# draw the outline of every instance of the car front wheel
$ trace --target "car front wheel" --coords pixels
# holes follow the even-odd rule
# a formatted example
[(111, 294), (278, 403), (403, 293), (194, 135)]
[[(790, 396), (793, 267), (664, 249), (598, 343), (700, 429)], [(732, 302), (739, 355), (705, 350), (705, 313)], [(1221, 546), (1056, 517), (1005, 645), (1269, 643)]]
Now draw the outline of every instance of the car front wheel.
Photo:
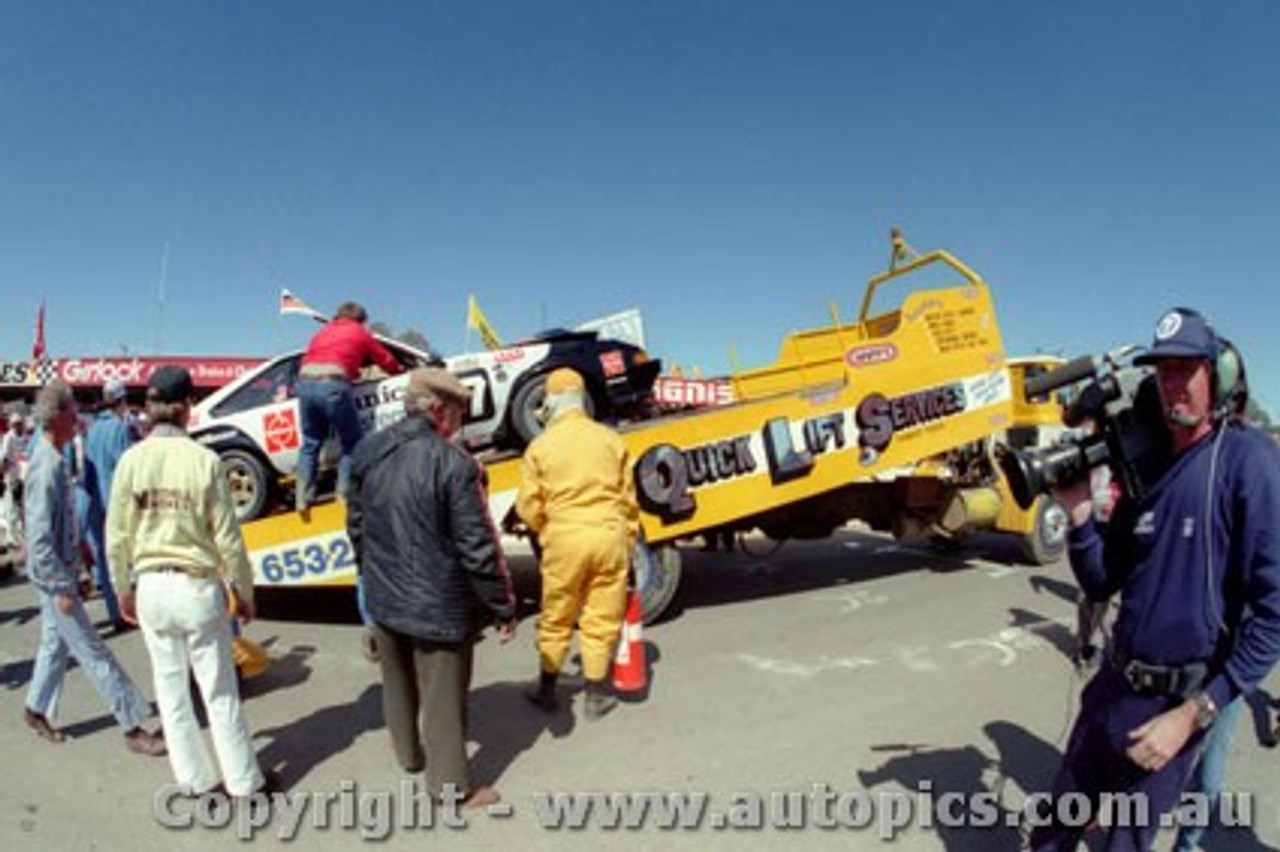
[[(527, 380), (516, 393), (513, 399), (509, 415), (511, 429), (521, 448), (528, 445), (545, 428), (540, 416), (546, 397), (545, 388), (548, 374), (542, 373)], [(584, 394), (584, 406), (587, 416), (594, 418), (595, 407), (590, 392)]]
[(220, 465), (223, 475), (226, 479), (237, 519), (242, 522), (253, 520), (261, 516), (265, 510), (270, 492), (270, 484), (265, 467), (259, 459), (250, 452), (238, 449), (225, 451), (220, 457)]

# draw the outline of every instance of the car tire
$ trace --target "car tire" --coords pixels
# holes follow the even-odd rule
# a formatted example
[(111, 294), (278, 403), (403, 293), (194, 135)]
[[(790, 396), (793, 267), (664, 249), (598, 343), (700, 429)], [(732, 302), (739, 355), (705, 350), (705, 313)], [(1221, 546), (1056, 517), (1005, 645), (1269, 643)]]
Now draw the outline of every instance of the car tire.
[[(548, 373), (544, 372), (527, 379), (516, 392), (513, 398), (509, 414), (510, 431), (514, 436), (519, 448), (526, 447), (544, 428), (544, 424), (538, 419), (538, 413), (544, 403), (546, 395), (545, 389)], [(584, 406), (587, 416), (595, 418), (595, 403), (589, 391), (584, 396)]]
[(1048, 495), (1040, 495), (1035, 505), (1035, 523), (1033, 529), (1022, 536), (1022, 547), (1024, 555), (1028, 561), (1038, 565), (1046, 565), (1057, 561), (1065, 551), (1069, 518), (1065, 508)]
[(220, 467), (228, 486), (237, 519), (242, 523), (256, 519), (262, 515), (267, 505), (271, 489), (265, 466), (252, 452), (239, 449), (224, 451), (220, 457)]

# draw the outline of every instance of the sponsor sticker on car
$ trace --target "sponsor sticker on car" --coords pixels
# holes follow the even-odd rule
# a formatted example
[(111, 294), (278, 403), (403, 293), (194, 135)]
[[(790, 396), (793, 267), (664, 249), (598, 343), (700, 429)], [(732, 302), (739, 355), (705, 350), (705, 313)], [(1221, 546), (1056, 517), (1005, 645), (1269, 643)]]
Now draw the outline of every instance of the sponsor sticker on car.
[(609, 378), (626, 373), (625, 361), (622, 352), (617, 350), (611, 350), (598, 355), (602, 370), (606, 378)]
[(263, 419), (263, 428), (265, 449), (269, 453), (276, 453), (298, 448), (300, 444), (300, 440), (295, 411), (291, 408), (277, 411), (265, 413)]

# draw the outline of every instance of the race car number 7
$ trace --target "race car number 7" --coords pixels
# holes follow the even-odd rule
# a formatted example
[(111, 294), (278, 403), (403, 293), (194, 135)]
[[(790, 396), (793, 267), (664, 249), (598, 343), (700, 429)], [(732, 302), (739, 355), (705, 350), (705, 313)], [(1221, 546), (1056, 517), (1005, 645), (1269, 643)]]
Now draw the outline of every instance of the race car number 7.
[(468, 420), (478, 420), (483, 418), (488, 414), (487, 407), (486, 391), (488, 382), (483, 372), (472, 372), (456, 374), (457, 379), (470, 391), (470, 408), (468, 416)]

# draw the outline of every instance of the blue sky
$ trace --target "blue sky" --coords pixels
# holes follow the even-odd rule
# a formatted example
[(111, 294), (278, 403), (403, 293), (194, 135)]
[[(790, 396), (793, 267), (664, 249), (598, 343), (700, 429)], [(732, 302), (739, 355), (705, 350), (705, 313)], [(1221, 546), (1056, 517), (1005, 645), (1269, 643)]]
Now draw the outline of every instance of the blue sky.
[(1243, 347), (1256, 397), (1274, 416), (1280, 414), (1279, 316), (1280, 216), (1280, 3), (1130, 2), (758, 2), (751, 0), (640, 2), (345, 2), (289, 0), (10, 2), (0, 7), (0, 360), (27, 357), (42, 297), (51, 354), (269, 354), (304, 342), (312, 324), (274, 312), (282, 285), (324, 310), (353, 297), (394, 328), (417, 327), (446, 353), (461, 349), (468, 292), (507, 338), (633, 306), (642, 308), (653, 353), (710, 372), (728, 370), (731, 344), (742, 367), (768, 363), (787, 330), (824, 324), (833, 298), (846, 316), (855, 310), (866, 278), (887, 264), (889, 227), (899, 224), (917, 249), (949, 248), (991, 283), (1008, 351), (1094, 352), (1148, 339), (1160, 312), (1177, 303), (1197, 307)]

